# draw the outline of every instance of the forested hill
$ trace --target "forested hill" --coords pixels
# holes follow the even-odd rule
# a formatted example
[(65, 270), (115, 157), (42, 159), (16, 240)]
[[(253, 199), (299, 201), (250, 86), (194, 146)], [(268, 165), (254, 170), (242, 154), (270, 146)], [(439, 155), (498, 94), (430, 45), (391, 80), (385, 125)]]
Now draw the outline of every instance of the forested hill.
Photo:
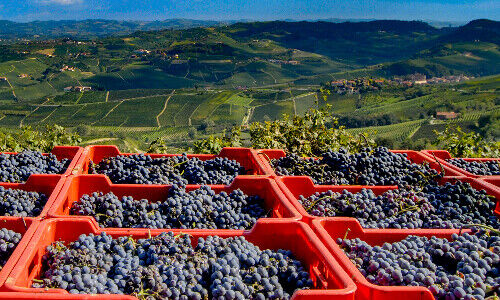
[(473, 41), (489, 42), (498, 44), (500, 41), (500, 22), (484, 19), (478, 19), (480, 20), (475, 20), (450, 32), (449, 34), (444, 35), (441, 39), (442, 41), (451, 42), (475, 42)]

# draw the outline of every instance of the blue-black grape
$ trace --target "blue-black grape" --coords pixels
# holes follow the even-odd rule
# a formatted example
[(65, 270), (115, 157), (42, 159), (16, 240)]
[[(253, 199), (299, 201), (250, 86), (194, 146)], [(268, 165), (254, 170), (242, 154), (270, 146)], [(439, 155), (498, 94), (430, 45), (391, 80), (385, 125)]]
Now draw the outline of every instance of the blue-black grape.
[(403, 228), (407, 229), (422, 228), (460, 228), (464, 225), (471, 224), (482, 224), (496, 228), (500, 228), (499, 218), (493, 214), (496, 204), (496, 199), (492, 198), (483, 190), (475, 190), (469, 183), (459, 181), (454, 184), (448, 183), (441, 185), (428, 185), (424, 187), (404, 188), (388, 191), (378, 196), (374, 194), (372, 190), (364, 189), (357, 193), (352, 193), (345, 190), (340, 193), (329, 191), (322, 193), (316, 193), (308, 197), (299, 196), (298, 201), (308, 213), (314, 216), (335, 217), (343, 216), (357, 218), (363, 228)]
[(423, 286), (429, 288), (435, 298), (440, 300), (451, 299), (483, 300), (500, 292), (500, 238), (487, 231), (478, 231), (473, 234), (464, 233), (461, 235), (453, 234), (450, 240), (434, 237), (429, 238), (416, 236), (409, 236), (400, 242), (386, 243), (380, 246), (372, 246), (359, 239), (336, 239), (339, 245), (368, 281), (374, 284), (386, 286)]
[(43, 209), (48, 199), (46, 195), (39, 193), (31, 191), (27, 191), (18, 189), (6, 189), (2, 186), (0, 186), (0, 215), (5, 216), (34, 217), (38, 216)]
[(72, 214), (93, 216), (102, 227), (151, 228), (167, 229), (172, 228), (186, 229), (190, 228), (231, 229), (249, 229), (256, 223), (257, 219), (267, 215), (263, 199), (258, 196), (246, 196), (239, 188), (230, 193), (222, 192), (217, 194), (208, 186), (202, 186), (198, 189), (188, 192), (183, 188), (173, 184), (166, 199), (155, 202), (150, 202), (146, 199), (134, 199), (130, 196), (125, 196), (120, 199), (112, 193), (103, 194), (102, 192), (96, 192), (90, 195), (83, 195), (78, 202), (74, 202), (70, 210)]
[(104, 174), (108, 176), (113, 183), (146, 184), (176, 184), (180, 185), (193, 184), (230, 184), (237, 175), (245, 174), (246, 170), (236, 161), (223, 157), (217, 157), (213, 159), (204, 161), (197, 158), (189, 158), (184, 154), (180, 156), (153, 158), (151, 156), (142, 154), (128, 155), (121, 155), (105, 159), (98, 164), (90, 163), (89, 173), (100, 174)]
[(311, 177), (314, 183), (319, 184), (342, 185), (394, 185), (403, 186), (422, 185), (431, 183), (441, 176), (436, 170), (432, 169), (426, 164), (419, 164), (413, 163), (408, 159), (406, 154), (393, 153), (384, 147), (378, 147), (374, 149), (366, 148), (361, 152), (353, 154), (349, 154), (345, 149), (341, 149), (337, 152), (330, 151), (322, 154), (320, 159), (305, 159), (294, 154), (290, 154), (284, 157), (270, 161), (278, 175), (285, 176), (291, 176), (306, 175)]
[(3, 268), (14, 251), (22, 236), (21, 234), (5, 228), (1, 228), (0, 231), (0, 270)]
[(453, 159), (446, 159), (447, 162), (467, 171), (468, 172), (476, 175), (491, 176), (496, 175), (500, 175), (500, 161), (496, 160), (484, 161), (468, 161), (458, 158)]
[(192, 246), (190, 236), (183, 234), (176, 236), (171, 231), (152, 238), (135, 240), (130, 237), (121, 237), (114, 239), (105, 233), (98, 235), (81, 235), (78, 240), (67, 245), (59, 241), (47, 247), (47, 252), (43, 258), (42, 280), (33, 283), (33, 287), (62, 288), (73, 294), (124, 294), (133, 295), (142, 299), (289, 299), (296, 290), (313, 288), (313, 283), (307, 270), (293, 255), (290, 250), (262, 250), (242, 237), (221, 238), (214, 235), (199, 239), (196, 247)]
[(71, 161), (67, 159), (58, 160), (56, 156), (51, 153), (43, 156), (41, 152), (26, 150), (17, 154), (0, 154), (0, 182), (25, 182), (31, 174), (61, 174), (65, 172)]

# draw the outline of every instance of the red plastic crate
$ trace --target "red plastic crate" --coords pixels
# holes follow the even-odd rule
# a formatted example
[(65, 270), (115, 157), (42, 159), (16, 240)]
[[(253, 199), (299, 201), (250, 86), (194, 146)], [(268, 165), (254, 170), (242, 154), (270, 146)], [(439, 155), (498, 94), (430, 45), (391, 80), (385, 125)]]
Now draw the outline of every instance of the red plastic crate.
[[(432, 159), (436, 159), (442, 164), (448, 168), (452, 169), (464, 176), (475, 178), (485, 178), (496, 179), (494, 178), (500, 179), (500, 175), (496, 175), (486, 176), (473, 174), (446, 161), (446, 159), (450, 159), (453, 158), (449, 152), (445, 150), (423, 150), (422, 153)], [(486, 161), (499, 161), (500, 163), (500, 158), (462, 158), (463, 160), (468, 161), (475, 161), (479, 162)]]
[(139, 232), (125, 229), (118, 231), (110, 232), (96, 227), (94, 223), (87, 219), (72, 218), (74, 219), (54, 219), (42, 221), (31, 241), (29, 246), (23, 254), (9, 276), (9, 281), (5, 284), (10, 291), (37, 293), (53, 293), (66, 296), (66, 299), (85, 299), (89, 298), (104, 299), (135, 299), (134, 297), (119, 295), (70, 295), (67, 291), (60, 289), (39, 289), (30, 287), (33, 279), (39, 277), (41, 272), (42, 260), (46, 247), (55, 241), (63, 241), (70, 242), (75, 240), (82, 234), (109, 232), (113, 237), (126, 236), (131, 236), (135, 239), (146, 238), (150, 235), (155, 236), (163, 232), (185, 233), (192, 235), (193, 246), (198, 238), (213, 235), (224, 237), (243, 236), (262, 249), (287, 249), (292, 251), (297, 259), (303, 262), (310, 273), (316, 287), (321, 287), (321, 289), (304, 290), (294, 293), (293, 299), (353, 299), (356, 288), (353, 282), (335, 261), (327, 249), (319, 240), (310, 227), (304, 223), (296, 221), (276, 220), (270, 220), (259, 223), (250, 231), (238, 232), (215, 230), (143, 230)]
[[(56, 146), (52, 149), (51, 153), (55, 155), (58, 160), (67, 159), (71, 160), (70, 164), (66, 170), (63, 174), (43, 174), (46, 175), (62, 175), (66, 176), (72, 174), (74, 170), (81, 155), (84, 151), (84, 148), (76, 146)], [(3, 152), (0, 154), (18, 154), (18, 152)], [(47, 153), (42, 154), (47, 156)], [(32, 174), (35, 175), (40, 175), (38, 174)]]
[(367, 280), (345, 254), (341, 248), (336, 244), (336, 239), (347, 237), (349, 239), (359, 238), (372, 246), (381, 245), (386, 242), (393, 243), (401, 240), (410, 235), (414, 235), (430, 237), (435, 236), (439, 238), (445, 238), (449, 239), (453, 233), (459, 233), (461, 230), (439, 229), (431, 231), (426, 230), (390, 229), (362, 229), (356, 221), (350, 218), (317, 218), (312, 221), (312, 227), (326, 246), (331, 252), (336, 260), (355, 282), (357, 286), (356, 299), (371, 300), (383, 300), (387, 299), (400, 300), (434, 300), (432, 293), (425, 287), (403, 286), (380, 286), (372, 284)]
[[(321, 193), (330, 190), (337, 192), (342, 192), (343, 190), (347, 190), (353, 193), (360, 192), (363, 188), (370, 189), (377, 195), (381, 194), (389, 190), (397, 189), (397, 186), (339, 186), (315, 185), (308, 176), (284, 176), (275, 178), (278, 185), (282, 190), (285, 195), (292, 204), (303, 217), (303, 221), (310, 224), (311, 220), (318, 217), (311, 216), (298, 200), (300, 195), (307, 197), (317, 192)], [(462, 181), (470, 183), (473, 188), (486, 191), (489, 195), (496, 197), (497, 201), (495, 212), (496, 214), (500, 215), (500, 191), (499, 191), (489, 184), (484, 183), (483, 181), (462, 176), (463, 177), (447, 177), (440, 179), (439, 183)], [(435, 229), (421, 229), (432, 231)], [(358, 221), (354, 219), (358, 224), (361, 228)]]
[(6, 263), (0, 271), (0, 291), (6, 291), (5, 284), (12, 269), (27, 246), (29, 242), (36, 230), (39, 220), (34, 218), (8, 217), (0, 217), (0, 228), (5, 228), (16, 232), (22, 234), (22, 238), (9, 258)]
[[(67, 295), (59, 294), (45, 294), (37, 293), (39, 294), (32, 293), (10, 292), (0, 292), (0, 299), (7, 300), (17, 300), (15, 299), (24, 300), (38, 299), (49, 300), (65, 300), (69, 299)], [(90, 300), (93, 297), (89, 297)]]
[(39, 299), (50, 300), (65, 300), (69, 299), (64, 295), (54, 294), (36, 294), (30, 293), (10, 292), (0, 292), (0, 299), (7, 300), (14, 300), (18, 299), (23, 300)]
[[(461, 173), (444, 165), (440, 165), (436, 160), (432, 159), (425, 155), (417, 151), (409, 150), (389, 150), (393, 153), (397, 153), (406, 154), (408, 159), (414, 163), (421, 164), (425, 162), (428, 163), (431, 168), (436, 170), (440, 173), (443, 169), (446, 176), (458, 176), (462, 175)], [(278, 176), (275, 172), (272, 166), (269, 161), (273, 159), (278, 159), (287, 155), (284, 150), (274, 149), (260, 149), (256, 151), (264, 170), (266, 174), (277, 177)]]
[[(40, 218), (42, 219), (46, 217), (50, 208), (56, 200), (63, 186), (65, 181), (62, 175), (46, 174), (32, 174), (25, 183), (0, 183), (0, 185), (7, 189), (17, 189), (36, 192), (45, 194), (48, 198), (46, 203), (40, 214), (35, 218)], [(14, 219), (19, 218), (14, 216), (0, 216), (0, 218), (10, 219)]]
[[(209, 160), (218, 157), (224, 157), (239, 162), (249, 173), (245, 175), (267, 175), (262, 167), (255, 151), (255, 150), (248, 148), (243, 148), (227, 147), (222, 149), (218, 155), (206, 154), (188, 154), (187, 158), (197, 158), (201, 160)], [(116, 146), (100, 145), (90, 146), (86, 147), (77, 164), (76, 171), (72, 174), (88, 174), (90, 160), (91, 161), (96, 164), (102, 161), (103, 159), (113, 157), (120, 155), (132, 155), (137, 153), (121, 153)], [(154, 158), (179, 156), (182, 154), (155, 154), (143, 153)]]
[[(69, 215), (69, 211), (72, 204), (80, 199), (82, 195), (94, 192), (101, 192), (105, 193), (112, 192), (118, 197), (127, 196), (132, 196), (136, 199), (147, 199), (151, 202), (161, 201), (166, 199), (171, 185), (141, 185), (113, 184), (106, 175), (78, 175), (70, 176), (66, 181), (61, 192), (48, 213), (50, 217), (74, 217), (91, 219), (98, 226), (97, 222), (92, 216), (83, 216)], [(224, 191), (228, 193), (236, 189), (241, 189), (246, 195), (258, 195), (265, 200), (266, 208), (270, 210), (271, 218), (286, 218), (298, 220), (302, 217), (292, 204), (287, 199), (276, 183), (272, 179), (263, 177), (251, 178), (247, 176), (242, 176), (235, 179), (231, 185), (227, 186), (212, 186), (212, 189), (217, 193)], [(200, 185), (188, 185), (185, 190), (190, 191), (200, 188)], [(260, 218), (258, 222), (270, 219), (268, 218)], [(135, 231), (141, 231), (141, 229), (132, 229)], [(110, 230), (116, 229), (106, 228)]]
[(312, 219), (317, 217), (310, 215), (298, 200), (299, 196), (302, 195), (306, 198), (317, 192), (322, 193), (331, 190), (335, 192), (341, 192), (346, 189), (351, 192), (356, 193), (365, 188), (373, 190), (374, 193), (378, 195), (390, 190), (399, 188), (396, 186), (345, 186), (323, 185), (315, 185), (310, 177), (306, 176), (282, 176), (275, 179), (278, 185), (290, 202), (303, 217), (303, 221), (309, 224)]
[(499, 190), (500, 190), (500, 178), (497, 179), (493, 178), (482, 178), (479, 180), (486, 182), (488, 184), (492, 185)]

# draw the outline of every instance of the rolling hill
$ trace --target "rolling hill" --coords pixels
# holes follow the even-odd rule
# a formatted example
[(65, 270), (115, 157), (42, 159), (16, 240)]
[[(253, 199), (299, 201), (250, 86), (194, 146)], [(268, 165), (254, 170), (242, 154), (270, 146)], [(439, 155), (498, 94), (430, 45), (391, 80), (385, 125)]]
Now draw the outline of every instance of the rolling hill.
[[(345, 22), (268, 22), (236, 23), (231, 25), (134, 32), (130, 34), (89, 39), (83, 38), (36, 40), (0, 45), (0, 127), (16, 128), (26, 125), (36, 126), (55, 123), (68, 127), (80, 127), (85, 123), (92, 129), (87, 138), (100, 140), (104, 136), (125, 140), (136, 148), (159, 136), (166, 136), (185, 144), (190, 129), (211, 124), (217, 132), (234, 125), (246, 125), (251, 122), (277, 119), (283, 114), (302, 114), (312, 107), (317, 107), (319, 85), (332, 80), (366, 77), (387, 78), (420, 72), (430, 77), (462, 74), (477, 77), (499, 74), (500, 58), (498, 43), (498, 21), (477, 20), (460, 27), (439, 29), (422, 22), (387, 21)], [(468, 85), (423, 87), (422, 95), (409, 97), (406, 88), (397, 89), (359, 95), (332, 95), (327, 100), (339, 116), (368, 119), (381, 118), (390, 113), (393, 123), (379, 134), (382, 138), (393, 133), (400, 139), (410, 136), (422, 137), (438, 124), (428, 124), (429, 117), (438, 110), (459, 110), (463, 117), (462, 124), (468, 126), (498, 107), (498, 76), (473, 81)], [(92, 88), (91, 92), (63, 91), (66, 87), (87, 86)]]

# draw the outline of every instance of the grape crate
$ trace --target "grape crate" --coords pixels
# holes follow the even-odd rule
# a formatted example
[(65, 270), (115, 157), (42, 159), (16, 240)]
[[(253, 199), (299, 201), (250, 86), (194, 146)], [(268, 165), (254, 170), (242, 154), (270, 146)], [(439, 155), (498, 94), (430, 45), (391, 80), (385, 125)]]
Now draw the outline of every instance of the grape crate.
[(237, 175), (245, 174), (245, 169), (236, 161), (225, 158), (218, 157), (213, 159), (204, 161), (197, 158), (188, 158), (186, 154), (179, 156), (152, 158), (150, 155), (138, 154), (136, 155), (121, 155), (103, 160), (97, 164), (90, 163), (89, 170), (89, 174), (103, 174), (108, 176), (113, 183), (146, 184), (176, 184), (180, 185), (193, 184), (230, 184)]
[(493, 176), (500, 175), (500, 160), (492, 160), (488, 161), (486, 160), (478, 161), (474, 161), (466, 160), (458, 158), (448, 159), (446, 161), (451, 164), (467, 171), (475, 175), (489, 176)]
[(15, 154), (0, 154), (0, 182), (25, 182), (31, 174), (63, 174), (71, 162), (71, 160), (65, 158), (60, 160), (53, 154), (51, 153), (44, 155), (40, 152), (36, 151), (28, 151), (28, 150)]
[(496, 228), (500, 228), (499, 218), (494, 214), (496, 199), (489, 196), (485, 190), (476, 190), (467, 182), (457, 181), (455, 184), (448, 182), (443, 185), (434, 184), (423, 187), (403, 188), (391, 190), (377, 196), (371, 189), (364, 189), (356, 193), (345, 190), (341, 192), (326, 191), (321, 193), (317, 192), (308, 197), (300, 195), (297, 200), (310, 215), (320, 217), (355, 217), (364, 228), (396, 228), (400, 229), (431, 228), (458, 228), (470, 224), (480, 224)]
[(239, 188), (229, 193), (223, 192), (216, 194), (208, 185), (192, 191), (186, 192), (185, 188), (175, 185), (170, 188), (167, 199), (151, 202), (146, 199), (135, 199), (131, 196), (123, 196), (120, 200), (113, 192), (106, 193), (98, 192), (83, 195), (78, 202), (73, 203), (70, 212), (75, 215), (83, 215), (94, 216), (101, 227), (150, 228), (156, 228), (163, 229), (174, 228), (189, 229), (193, 228), (216, 229), (249, 229), (256, 223), (257, 219), (269, 215), (264, 205), (264, 200), (258, 196), (247, 196)]
[(402, 285), (427, 287), (436, 299), (460, 299), (475, 300), (494, 299), (500, 291), (500, 236), (489, 231), (477, 231), (473, 233), (453, 234), (450, 240), (434, 237), (409, 236), (399, 242), (391, 243), (385, 243), (380, 246), (372, 246), (360, 239), (346, 239), (338, 238), (337, 243), (361, 273), (371, 283), (384, 286), (397, 286)]
[(303, 175), (310, 176), (315, 184), (330, 185), (392, 185), (405, 186), (424, 185), (433, 182), (442, 176), (439, 172), (431, 168), (426, 164), (417, 164), (412, 162), (403, 154), (390, 152), (386, 147), (379, 147), (374, 149), (366, 148), (362, 152), (351, 154), (342, 149), (337, 152), (329, 152), (323, 153), (319, 159), (311, 158), (303, 158), (294, 154), (290, 154), (284, 157), (271, 160), (271, 164), (275, 170), (276, 174), (280, 176), (296, 176)]

